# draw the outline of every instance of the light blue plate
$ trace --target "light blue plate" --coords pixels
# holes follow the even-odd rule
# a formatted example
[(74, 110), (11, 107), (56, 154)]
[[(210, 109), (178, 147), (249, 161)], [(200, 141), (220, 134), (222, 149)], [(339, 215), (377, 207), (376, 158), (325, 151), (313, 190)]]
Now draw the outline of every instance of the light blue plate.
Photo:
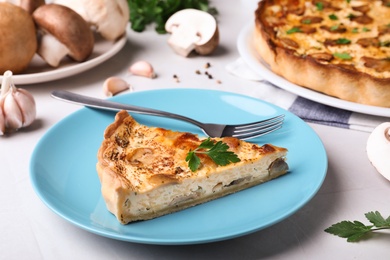
[[(164, 89), (160, 90), (147, 91), (118, 96), (112, 100), (126, 103), (160, 109), (184, 115), (205, 122), (236, 124), (254, 121), (280, 114), (286, 114), (283, 128), (269, 135), (250, 140), (259, 144), (270, 143), (288, 148), (288, 163), (291, 171), (286, 175), (261, 185), (176, 213), (151, 220), (132, 223), (127, 225), (121, 225), (107, 209), (101, 195), (100, 184), (95, 168), (97, 160), (96, 155), (102, 140), (104, 130), (114, 119), (115, 113), (84, 108), (67, 117), (51, 128), (39, 142), (33, 153), (30, 164), (32, 184), (37, 194), (46, 205), (61, 217), (82, 228), (96, 234), (115, 239), (133, 242), (153, 244), (191, 244), (211, 242), (237, 237), (265, 228), (286, 218), (306, 204), (316, 193), (322, 184), (327, 172), (327, 156), (322, 142), (312, 129), (303, 121), (289, 112), (276, 106), (257, 99), (237, 94), (217, 91), (190, 89)], [(171, 119), (133, 114), (134, 118), (142, 124), (167, 128), (182, 131), (188, 131), (201, 135), (201, 130), (192, 125)]]

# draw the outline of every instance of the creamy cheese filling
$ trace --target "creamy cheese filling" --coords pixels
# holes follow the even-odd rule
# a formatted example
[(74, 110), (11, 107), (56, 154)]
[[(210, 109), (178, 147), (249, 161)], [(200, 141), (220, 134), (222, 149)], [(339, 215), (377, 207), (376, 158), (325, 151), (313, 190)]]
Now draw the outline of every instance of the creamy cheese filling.
[(211, 199), (221, 194), (231, 193), (231, 191), (240, 190), (240, 187), (245, 187), (252, 186), (268, 180), (272, 177), (272, 171), (269, 170), (269, 166), (277, 159), (277, 156), (271, 156), (260, 163), (256, 163), (226, 168), (222, 171), (217, 170), (216, 174), (194, 178), (189, 178), (184, 180), (180, 183), (173, 183), (161, 186), (148, 192), (142, 193), (132, 193), (128, 195), (123, 207), (124, 215), (146, 215), (166, 209), (182, 206), (188, 203), (193, 205), (199, 203), (192, 203), (197, 201)]

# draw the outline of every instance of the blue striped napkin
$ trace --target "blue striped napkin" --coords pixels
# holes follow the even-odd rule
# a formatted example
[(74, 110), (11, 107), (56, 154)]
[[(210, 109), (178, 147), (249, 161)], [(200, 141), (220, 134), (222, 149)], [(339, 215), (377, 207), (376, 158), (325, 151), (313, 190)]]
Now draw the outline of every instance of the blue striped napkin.
[(390, 118), (363, 114), (349, 111), (321, 104), (296, 95), (286, 91), (264, 80), (261, 76), (257, 74), (240, 58), (226, 65), (226, 66), (228, 72), (236, 76), (246, 79), (259, 82), (259, 88), (252, 95), (258, 98), (279, 106), (293, 113), (302, 119), (307, 122), (332, 126), (368, 132), (371, 132), (375, 127), (384, 122), (389, 122)]

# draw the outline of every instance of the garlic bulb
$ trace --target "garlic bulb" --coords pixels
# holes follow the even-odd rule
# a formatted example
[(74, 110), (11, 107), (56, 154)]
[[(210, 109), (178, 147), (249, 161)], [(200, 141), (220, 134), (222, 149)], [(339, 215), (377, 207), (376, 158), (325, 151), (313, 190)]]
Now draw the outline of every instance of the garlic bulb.
[(15, 87), (12, 80), (12, 71), (6, 71), (3, 76), (1, 87), (0, 98), (0, 135), (3, 135), (7, 132), (12, 132), (17, 130), (20, 128), (28, 126), (35, 120), (36, 114), (36, 106), (34, 98), (27, 90)]

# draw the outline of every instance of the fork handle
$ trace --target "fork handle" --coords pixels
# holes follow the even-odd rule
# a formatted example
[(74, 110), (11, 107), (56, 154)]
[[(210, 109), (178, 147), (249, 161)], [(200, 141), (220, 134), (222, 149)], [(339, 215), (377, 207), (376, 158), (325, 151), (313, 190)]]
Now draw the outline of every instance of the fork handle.
[(141, 114), (157, 116), (163, 117), (167, 117), (184, 121), (191, 123), (199, 127), (202, 127), (202, 123), (190, 118), (180, 115), (172, 113), (159, 110), (142, 107), (124, 104), (102, 99), (91, 97), (86, 96), (62, 90), (55, 90), (51, 92), (51, 96), (59, 100), (65, 101), (76, 104), (81, 105), (88, 107), (107, 110), (115, 111), (126, 110), (130, 112)]

